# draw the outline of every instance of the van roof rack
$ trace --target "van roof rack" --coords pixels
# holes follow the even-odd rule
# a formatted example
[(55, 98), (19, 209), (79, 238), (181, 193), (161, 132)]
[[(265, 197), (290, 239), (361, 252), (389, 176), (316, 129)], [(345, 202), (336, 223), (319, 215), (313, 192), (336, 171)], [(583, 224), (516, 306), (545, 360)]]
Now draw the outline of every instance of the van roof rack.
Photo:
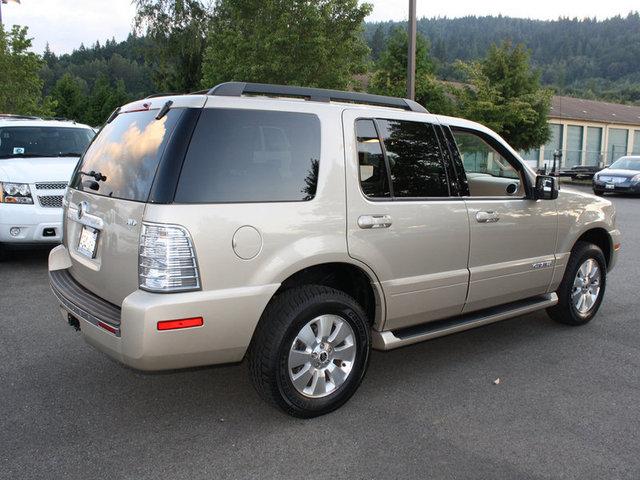
[(218, 85), (208, 90), (207, 95), (223, 96), (262, 95), (288, 97), (300, 97), (312, 101), (324, 102), (337, 101), (396, 108), (423, 113), (429, 113), (422, 105), (412, 100), (394, 97), (370, 94), (366, 93), (304, 87), (241, 82), (227, 82)]
[(10, 114), (0, 113), (0, 118), (10, 119), (23, 120), (40, 120), (43, 118), (36, 116), (28, 115)]
[(70, 122), (77, 123), (76, 120), (69, 119), (65, 117), (57, 116), (38, 116), (30, 115), (8, 114), (0, 114), (0, 118), (6, 119), (23, 120), (30, 120), (53, 121)]

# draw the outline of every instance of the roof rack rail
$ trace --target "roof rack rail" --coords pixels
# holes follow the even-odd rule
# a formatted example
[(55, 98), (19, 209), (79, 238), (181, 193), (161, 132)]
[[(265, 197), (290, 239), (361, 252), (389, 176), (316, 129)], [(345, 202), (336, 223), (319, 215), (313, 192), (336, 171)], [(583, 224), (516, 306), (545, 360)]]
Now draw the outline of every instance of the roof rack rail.
[(292, 97), (301, 97), (313, 101), (323, 102), (338, 101), (396, 108), (423, 113), (429, 113), (422, 105), (412, 100), (394, 97), (355, 92), (315, 88), (241, 82), (225, 82), (210, 89), (206, 94), (218, 96), (241, 96), (245, 94)]

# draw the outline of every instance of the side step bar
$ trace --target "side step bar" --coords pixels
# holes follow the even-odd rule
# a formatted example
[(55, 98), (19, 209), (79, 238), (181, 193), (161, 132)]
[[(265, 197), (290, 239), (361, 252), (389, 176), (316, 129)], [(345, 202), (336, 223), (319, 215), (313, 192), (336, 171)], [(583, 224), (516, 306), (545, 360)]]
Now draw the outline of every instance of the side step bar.
[(373, 348), (380, 350), (390, 350), (474, 328), (525, 314), (556, 305), (559, 301), (555, 292), (543, 295), (468, 314), (461, 317), (432, 322), (412, 327), (391, 331), (372, 332), (373, 342)]

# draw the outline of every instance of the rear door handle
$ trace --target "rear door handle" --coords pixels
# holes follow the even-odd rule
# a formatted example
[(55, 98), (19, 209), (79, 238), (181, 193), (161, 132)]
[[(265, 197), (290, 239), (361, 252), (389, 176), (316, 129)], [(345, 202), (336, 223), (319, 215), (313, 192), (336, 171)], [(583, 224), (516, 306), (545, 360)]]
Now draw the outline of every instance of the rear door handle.
[(358, 226), (363, 229), (389, 228), (392, 224), (392, 220), (390, 215), (363, 215), (358, 218)]
[(476, 218), (477, 222), (482, 223), (494, 223), (499, 221), (500, 217), (498, 213), (494, 211), (478, 211), (476, 214)]

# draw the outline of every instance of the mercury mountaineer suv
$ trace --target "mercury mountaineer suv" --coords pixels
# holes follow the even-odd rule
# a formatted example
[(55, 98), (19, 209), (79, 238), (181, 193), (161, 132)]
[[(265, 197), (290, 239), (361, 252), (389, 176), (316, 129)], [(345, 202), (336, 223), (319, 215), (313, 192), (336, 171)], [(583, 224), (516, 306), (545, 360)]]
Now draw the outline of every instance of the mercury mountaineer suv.
[(235, 82), (218, 85), (205, 94), (156, 97), (130, 103), (113, 113), (81, 159), (64, 200), (64, 242), (50, 252), (50, 282), (65, 319), (91, 344), (126, 365), (142, 370), (174, 369), (247, 360), (253, 384), (264, 399), (296, 417), (314, 417), (338, 408), (352, 396), (364, 377), (372, 349), (389, 350), (545, 308), (553, 319), (568, 325), (582, 325), (593, 319), (603, 300), (607, 273), (614, 267), (621, 240), (611, 202), (589, 194), (559, 189), (555, 178), (535, 174), (503, 139), (484, 126), (462, 119), (430, 114), (414, 101), (350, 92)]

